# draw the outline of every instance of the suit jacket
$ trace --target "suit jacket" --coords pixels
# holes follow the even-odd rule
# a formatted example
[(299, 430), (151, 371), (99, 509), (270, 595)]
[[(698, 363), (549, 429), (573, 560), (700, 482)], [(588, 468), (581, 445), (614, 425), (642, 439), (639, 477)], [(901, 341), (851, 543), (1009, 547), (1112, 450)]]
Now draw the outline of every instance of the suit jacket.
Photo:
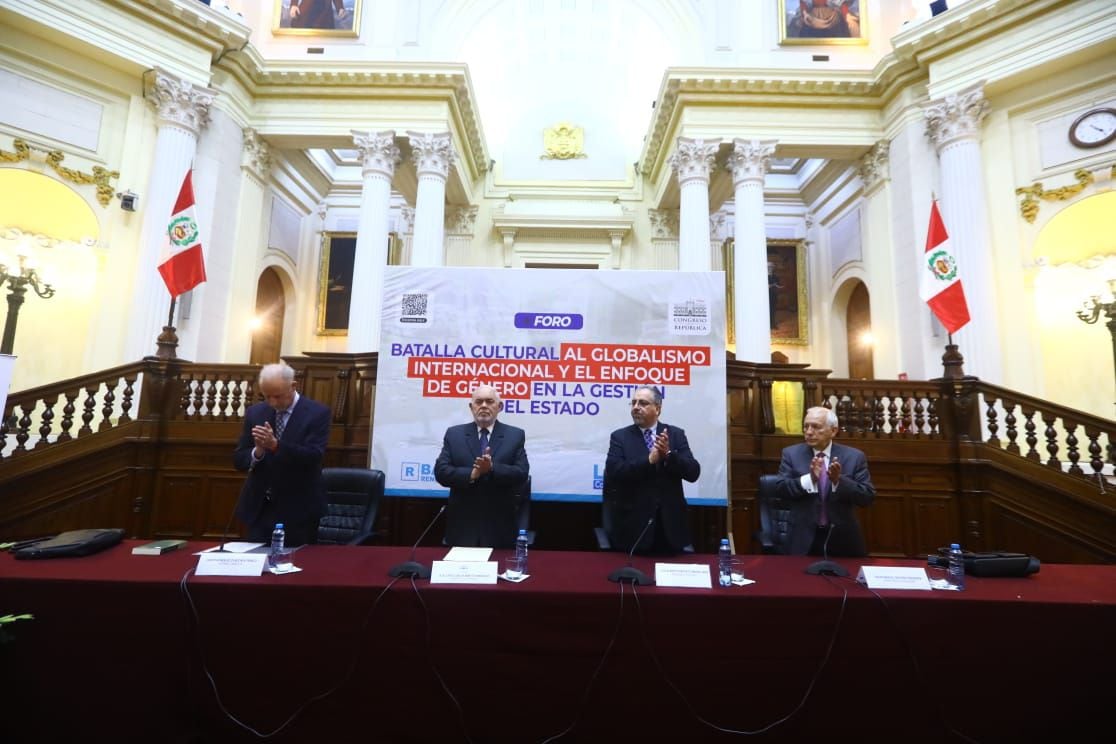
[(449, 427), (445, 432), (442, 449), (435, 462), (435, 476), (438, 484), (450, 488), (445, 543), (456, 546), (512, 547), (517, 534), (516, 523), (517, 496), (529, 473), (529, 465), (525, 447), (525, 433), (523, 429), (501, 423), (497, 420), (490, 431), (489, 442), (493, 464), (492, 470), (473, 483), (469, 481), (475, 458), (481, 455), (477, 424), (471, 423)]
[(276, 412), (264, 402), (254, 404), (246, 410), (244, 426), (234, 453), (234, 464), (238, 470), (250, 472), (242, 488), (236, 509), (236, 516), (247, 525), (250, 539), (266, 539), (277, 521), (285, 522), (290, 544), (313, 542), (316, 538), (317, 525), (324, 508), (325, 499), (321, 473), (323, 457), (328, 440), (331, 415), (330, 408), (301, 395), (289, 417), (275, 453), (266, 453), (263, 459), (253, 465), (252, 454), (254, 443), (251, 433), (253, 427), (268, 422), (274, 429)]
[[(658, 421), (655, 431), (657, 435), (665, 428), (669, 429), (670, 455), (652, 466), (648, 461), (648, 450), (641, 429), (635, 424), (612, 431), (605, 469), (604, 498), (610, 502), (605, 508), (612, 508), (613, 522), (610, 539), (617, 550), (630, 551), (651, 518), (656, 517), (671, 549), (677, 553), (691, 543), (682, 480), (695, 482), (700, 474), (700, 465), (691, 452), (684, 429)], [(640, 540), (637, 551), (646, 551), (651, 548), (657, 527), (653, 525)]]
[[(855, 506), (871, 506), (875, 497), (875, 488), (871, 481), (864, 452), (832, 441), (830, 457), (837, 459), (843, 471), (827, 500), (827, 516), (832, 527), (826, 551), (830, 556), (867, 556), (866, 543), (855, 513)], [(799, 504), (791, 531), (789, 551), (793, 554), (806, 555), (815, 536), (820, 510), (820, 494), (807, 492), (801, 485), (800, 477), (809, 472), (815, 450), (804, 442), (784, 448), (778, 473), (777, 494)]]

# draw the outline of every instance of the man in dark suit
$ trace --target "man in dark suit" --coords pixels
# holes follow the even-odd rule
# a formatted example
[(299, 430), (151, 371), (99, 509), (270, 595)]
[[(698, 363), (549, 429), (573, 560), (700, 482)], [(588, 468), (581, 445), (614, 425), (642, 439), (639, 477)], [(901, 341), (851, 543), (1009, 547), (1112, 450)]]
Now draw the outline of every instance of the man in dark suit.
[(807, 409), (803, 426), (805, 442), (783, 449), (776, 490), (779, 495), (798, 503), (789, 543), (789, 553), (802, 555), (857, 556), (868, 555), (865, 541), (855, 513), (855, 506), (869, 507), (876, 497), (864, 453), (857, 449), (832, 442), (839, 429), (837, 416), (832, 410), (822, 407)]
[(522, 429), (498, 422), (497, 417), (503, 406), (498, 392), (492, 386), (482, 385), (474, 389), (469, 406), (473, 416), (473, 423), (449, 427), (445, 432), (442, 449), (435, 463), (435, 476), (438, 483), (450, 489), (445, 537), (446, 543), (455, 546), (481, 546), (503, 548), (513, 546), (517, 534), (516, 523), (517, 497), (529, 474), (529, 465), (525, 447), (525, 433)]
[[(691, 452), (684, 430), (661, 422), (662, 395), (655, 386), (641, 386), (632, 394), (631, 409), (633, 424), (612, 432), (605, 467), (605, 498), (610, 499), (613, 511), (612, 542), (614, 548), (628, 552), (635, 544), (636, 552), (671, 554), (692, 550), (682, 481), (696, 482), (700, 474), (700, 465)], [(645, 531), (649, 519), (654, 519), (653, 526)]]
[(247, 540), (268, 542), (277, 521), (284, 523), (287, 545), (295, 546), (316, 541), (318, 521), (324, 509), (324, 491), (321, 474), (322, 462), (328, 439), (331, 414), (327, 407), (299, 394), (295, 388), (293, 369), (284, 364), (270, 364), (263, 367), (259, 376), (259, 389), (266, 400), (247, 408), (243, 430), (234, 453), (235, 468), (249, 473), (237, 503), (236, 515), (247, 527)]

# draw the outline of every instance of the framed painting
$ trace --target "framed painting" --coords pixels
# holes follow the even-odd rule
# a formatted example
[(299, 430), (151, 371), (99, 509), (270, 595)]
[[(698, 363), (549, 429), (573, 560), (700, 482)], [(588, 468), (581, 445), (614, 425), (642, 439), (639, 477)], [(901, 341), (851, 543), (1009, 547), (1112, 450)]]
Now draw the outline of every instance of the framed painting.
[[(318, 314), (317, 335), (347, 335), (353, 283), (357, 234), (349, 232), (325, 232), (322, 239), (321, 264), (319, 277)], [(401, 260), (402, 243), (396, 234), (388, 233), (388, 265), (399, 265)]]
[(863, 0), (778, 0), (780, 45), (851, 45), (867, 43), (866, 13)]
[(273, 34), (280, 35), (345, 36), (357, 36), (360, 28), (360, 15), (362, 0), (275, 0), (273, 19)]
[(806, 249), (804, 240), (791, 240), (769, 239), (767, 243), (768, 279), (771, 339), (773, 344), (808, 345), (808, 318), (806, 272)]

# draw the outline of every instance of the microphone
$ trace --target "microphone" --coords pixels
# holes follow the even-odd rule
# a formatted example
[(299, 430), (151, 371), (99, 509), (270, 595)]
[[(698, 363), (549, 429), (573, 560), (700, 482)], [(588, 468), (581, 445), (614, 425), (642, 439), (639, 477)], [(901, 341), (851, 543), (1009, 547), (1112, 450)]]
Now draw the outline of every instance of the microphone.
[(628, 555), (628, 565), (617, 569), (611, 572), (608, 576), (608, 580), (615, 583), (621, 583), (627, 581), (637, 585), (653, 585), (654, 581), (645, 574), (632, 566), (633, 556), (636, 549), (650, 528), (654, 521), (654, 515), (648, 519), (647, 523), (633, 544)]
[(828, 526), (827, 536), (823, 544), (823, 560), (812, 563), (805, 570), (806, 574), (819, 575), (823, 574), (844, 577), (849, 576), (849, 572), (844, 568), (838, 564), (828, 559), (828, 543), (832, 535), (834, 523), (830, 522)]
[(234, 503), (234, 507), (231, 513), (227, 523), (222, 533), (221, 543), (219, 547), (215, 552), (223, 553), (224, 552), (228, 552), (225, 547), (229, 530), (235, 517), (237, 503)]
[(412, 547), (410, 560), (393, 566), (389, 571), (389, 577), (404, 577), (426, 579), (430, 577), (432, 570), (415, 560), (416, 551), (418, 546), (435, 524), (446, 509), (448, 504), (443, 504), (416, 541)]

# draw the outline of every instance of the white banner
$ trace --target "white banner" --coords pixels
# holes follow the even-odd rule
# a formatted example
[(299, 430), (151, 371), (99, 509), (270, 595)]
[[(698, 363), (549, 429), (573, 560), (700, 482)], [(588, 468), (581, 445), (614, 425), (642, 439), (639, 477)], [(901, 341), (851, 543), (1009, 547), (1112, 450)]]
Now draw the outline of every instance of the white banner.
[(534, 500), (599, 501), (610, 432), (632, 423), (629, 404), (635, 388), (655, 383), (663, 393), (662, 422), (684, 429), (702, 473), (697, 483), (683, 483), (687, 500), (694, 504), (724, 505), (727, 498), (727, 462), (724, 275), (718, 272), (388, 267), (386, 271), (374, 416), (371, 466), (385, 471), (387, 495), (444, 497), (448, 492), (434, 480), (433, 469), (447, 427), (472, 421), (468, 405), (472, 388), (480, 382), (495, 385), (505, 402), (500, 421), (525, 429)]

